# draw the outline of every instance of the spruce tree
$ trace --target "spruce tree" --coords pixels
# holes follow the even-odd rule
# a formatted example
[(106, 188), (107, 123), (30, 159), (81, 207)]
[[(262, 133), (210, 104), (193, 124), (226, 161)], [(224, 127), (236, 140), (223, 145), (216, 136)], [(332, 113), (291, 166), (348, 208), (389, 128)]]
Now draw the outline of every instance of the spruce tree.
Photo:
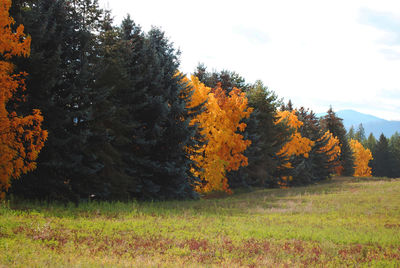
[(365, 130), (362, 124), (363, 123), (359, 124), (358, 128), (354, 135), (354, 139), (358, 140), (360, 143), (364, 143), (366, 139), (365, 132)]
[(196, 68), (194, 75), (199, 78), (200, 82), (211, 88), (215, 88), (219, 82), (224, 90), (228, 93), (235, 87), (240, 89), (244, 91), (248, 89), (250, 85), (246, 83), (245, 79), (240, 75), (236, 72), (227, 70), (223, 70), (219, 72), (216, 71), (208, 72), (204, 64), (199, 64)]
[(287, 104), (283, 103), (282, 104), (280, 108), (280, 110), (285, 111), (290, 111), (290, 112), (294, 110), (292, 100), (291, 102), (290, 98)]
[(377, 143), (376, 139), (373, 134), (374, 133), (369, 133), (371, 134), (367, 137), (369, 138), (365, 140), (363, 144), (364, 147), (370, 149), (371, 152), (374, 152), (375, 151), (376, 143)]
[(400, 178), (400, 134), (396, 131), (391, 137), (389, 141), (389, 145), (391, 153), (392, 153), (394, 164), (393, 177)]
[(354, 126), (352, 125), (347, 133), (347, 138), (350, 142), (350, 140), (355, 138), (355, 133)]
[[(179, 52), (174, 49), (172, 45), (161, 30), (154, 28), (145, 36), (140, 57), (130, 63), (131, 70), (129, 74), (131, 92), (144, 92), (133, 99), (138, 105), (130, 112), (138, 123), (133, 129), (133, 144), (132, 148), (133, 154), (128, 156), (132, 164), (129, 172), (137, 183), (134, 190), (130, 194), (136, 198), (156, 199), (177, 198), (186, 198), (195, 196), (193, 188), (196, 179), (190, 171), (193, 164), (188, 155), (187, 147), (197, 146), (194, 138), (197, 132), (196, 126), (189, 125), (191, 119), (186, 104), (190, 96), (186, 94), (188, 90), (188, 86), (182, 82), (182, 76), (177, 74), (179, 63)], [(127, 33), (126, 28), (130, 27), (128, 21), (124, 21), (123, 33)]]
[(343, 170), (342, 175), (348, 176), (352, 176), (354, 173), (354, 158), (346, 136), (346, 131), (342, 122), (341, 118), (337, 117), (331, 106), (331, 108), (328, 111), (326, 116), (321, 118), (321, 125), (324, 130), (329, 130), (333, 135), (339, 139), (341, 147), (341, 154), (339, 159)]
[(387, 139), (382, 133), (376, 145), (375, 149), (373, 153), (372, 168), (372, 172), (374, 176), (383, 177), (395, 177), (394, 174), (394, 170), (395, 166), (394, 158), (392, 153), (390, 150), (389, 144)]
[(28, 71), (30, 75), (27, 81), (28, 106), (39, 107), (42, 111), (44, 118), (44, 125), (49, 133), (48, 141), (38, 160), (38, 167), (35, 172), (29, 174), (16, 183), (15, 193), (34, 198), (44, 198), (70, 200), (78, 201), (81, 195), (80, 190), (87, 174), (94, 173), (100, 166), (86, 157), (84, 149), (91, 134), (88, 125), (91, 114), (91, 107), (90, 93), (92, 89), (93, 78), (91, 70), (96, 56), (93, 50), (93, 33), (97, 28), (97, 20), (101, 12), (98, 8), (96, 1), (37, 0), (34, 4), (27, 2), (19, 6), (15, 6), (13, 10), (18, 13), (16, 17), (21, 19), (25, 26), (25, 30), (32, 36), (32, 46), (31, 57), (24, 61), (17, 62), (17, 66)]
[(314, 145), (308, 155), (308, 157), (300, 156), (293, 156), (291, 160), (292, 165), (294, 168), (287, 171), (289, 175), (293, 177), (293, 180), (289, 184), (296, 185), (308, 184), (326, 179), (330, 177), (333, 172), (335, 165), (335, 163), (331, 161), (329, 155), (330, 151), (327, 152), (322, 149), (329, 143), (329, 138), (324, 136), (325, 132), (322, 128), (319, 120), (313, 111), (302, 107), (296, 113), (298, 118), (303, 124), (299, 130), (300, 134), (304, 137), (314, 141)]
[[(248, 166), (242, 169), (239, 176), (242, 185), (269, 187), (276, 184), (275, 174), (278, 163), (276, 155), (289, 136), (288, 130), (281, 125), (275, 125), (275, 118), (277, 108), (280, 104), (275, 93), (271, 91), (260, 81), (257, 81), (245, 91), (248, 99), (248, 106), (254, 108), (254, 110), (247, 121), (247, 127), (245, 132), (246, 138), (252, 141), (251, 146), (246, 150), (245, 154), (248, 158)], [(230, 186), (241, 183), (235, 182), (230, 178)]]
[[(126, 192), (127, 184), (132, 178), (126, 174), (125, 167), (123, 160), (122, 152), (117, 142), (125, 139), (121, 137), (121, 125), (126, 122), (125, 126), (129, 127), (128, 118), (121, 118), (118, 114), (118, 109), (122, 108), (121, 103), (117, 97), (119, 91), (123, 88), (129, 88), (127, 76), (123, 61), (127, 54), (119, 37), (119, 29), (114, 27), (110, 11), (105, 11), (100, 21), (100, 30), (96, 39), (95, 48), (97, 52), (97, 58), (93, 70), (93, 75), (95, 78), (90, 98), (92, 102), (91, 109), (91, 116), (88, 122), (91, 135), (85, 148), (87, 160), (97, 163), (99, 168), (93, 173), (86, 175), (85, 184), (81, 185), (85, 192), (96, 199), (128, 199)], [(128, 147), (125, 142), (123, 148)]]

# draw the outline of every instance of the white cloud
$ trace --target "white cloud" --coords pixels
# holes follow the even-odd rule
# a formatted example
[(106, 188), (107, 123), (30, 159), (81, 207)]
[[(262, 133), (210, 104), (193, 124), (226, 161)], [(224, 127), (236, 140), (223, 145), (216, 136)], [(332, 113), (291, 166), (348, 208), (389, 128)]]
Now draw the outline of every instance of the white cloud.
[(146, 30), (152, 25), (160, 26), (182, 52), (182, 70), (187, 73), (191, 73), (199, 62), (203, 62), (210, 69), (226, 69), (238, 72), (249, 81), (260, 79), (281, 97), (290, 98), (296, 106), (307, 106), (318, 112), (326, 111), (331, 103), (335, 110), (352, 108), (388, 119), (400, 120), (399, 99), (388, 97), (381, 93), (385, 91), (400, 92), (400, 80), (398, 75), (400, 68), (400, 46), (382, 42), (390, 33), (378, 25), (365, 21), (365, 11), (395, 20), (400, 17), (400, 3), (396, 1), (374, 1), (370, 0), (344, 1), (322, 1), (318, 0), (292, 1), (175, 1), (150, 0), (144, 1), (99, 0), (103, 7), (108, 3), (116, 17), (116, 21), (120, 21), (125, 14), (130, 13), (132, 18)]

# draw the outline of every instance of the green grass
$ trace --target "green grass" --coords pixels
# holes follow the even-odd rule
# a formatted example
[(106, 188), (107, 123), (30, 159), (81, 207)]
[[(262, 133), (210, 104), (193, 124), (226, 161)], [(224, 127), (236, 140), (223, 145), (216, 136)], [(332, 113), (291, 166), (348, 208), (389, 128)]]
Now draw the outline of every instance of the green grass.
[(33, 267), (55, 266), (60, 267), (119, 267), (191, 267), (206, 266), (230, 267), (322, 266), (326, 267), (349, 266), (400, 267), (400, 180), (378, 179), (361, 179), (337, 177), (330, 181), (312, 186), (287, 189), (261, 189), (250, 192), (241, 192), (225, 198), (176, 202), (116, 203), (94, 202), (82, 204), (78, 207), (52, 204), (28, 203), (11, 203), (0, 207), (0, 266)]

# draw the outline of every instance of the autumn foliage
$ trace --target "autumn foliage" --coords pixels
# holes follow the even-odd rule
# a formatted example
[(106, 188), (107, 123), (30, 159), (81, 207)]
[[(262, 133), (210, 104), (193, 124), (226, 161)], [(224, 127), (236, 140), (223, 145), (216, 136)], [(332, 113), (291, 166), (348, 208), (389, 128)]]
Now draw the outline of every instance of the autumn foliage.
[(204, 111), (192, 119), (191, 124), (197, 124), (205, 144), (190, 155), (200, 169), (197, 171), (192, 171), (204, 182), (196, 186), (196, 190), (200, 192), (221, 191), (230, 192), (228, 182), (226, 176), (226, 171), (237, 170), (239, 167), (248, 165), (247, 157), (242, 154), (251, 143), (251, 140), (245, 140), (242, 134), (238, 133), (245, 131), (246, 125), (242, 120), (249, 117), (253, 109), (248, 107), (246, 95), (240, 89), (235, 88), (227, 95), (224, 89), (219, 85), (213, 89), (207, 87), (199, 81), (197, 77), (193, 76), (189, 82), (193, 89), (192, 101), (188, 104), (188, 108), (194, 107), (202, 103), (205, 103)]
[(321, 148), (320, 151), (326, 153), (329, 157), (328, 161), (331, 162), (336, 162), (336, 166), (340, 165), (339, 161), (339, 157), (341, 153), (340, 143), (338, 138), (336, 137), (328, 130), (324, 134), (321, 138), (321, 140), (327, 140), (327, 141), (326, 145)]
[(25, 57), (29, 56), (30, 50), (30, 38), (24, 34), (24, 28), (22, 25), (18, 26), (15, 32), (11, 30), (15, 21), (9, 15), (8, 11), (11, 5), (11, 0), (2, 0), (0, 6), (0, 53), (1, 57), (0, 64), (0, 166), (0, 191), (2, 199), (10, 186), (10, 178), (18, 178), (23, 174), (36, 168), (35, 161), (47, 137), (47, 132), (41, 129), (41, 124), (43, 120), (39, 110), (34, 110), (32, 114), (27, 116), (18, 116), (15, 111), (10, 111), (7, 105), (14, 95), (19, 90), (25, 90), (25, 86), (24, 79), (25, 73), (13, 74), (14, 66), (8, 61), (14, 56), (21, 56)]
[(292, 128), (293, 132), (288, 142), (284, 144), (284, 145), (278, 153), (278, 156), (287, 162), (282, 166), (288, 168), (293, 168), (289, 160), (291, 156), (299, 156), (301, 155), (308, 159), (309, 153), (314, 145), (313, 141), (305, 137), (302, 137), (298, 130), (303, 124), (297, 117), (294, 111), (278, 111), (277, 116), (278, 120), (274, 123), (276, 124), (283, 123), (287, 125)]
[(355, 163), (355, 169), (354, 176), (359, 177), (367, 177), (372, 176), (371, 167), (369, 167), (369, 161), (373, 159), (372, 154), (370, 150), (363, 147), (363, 146), (359, 141), (352, 139), (350, 141), (350, 146), (353, 152), (355, 160), (354, 165)]

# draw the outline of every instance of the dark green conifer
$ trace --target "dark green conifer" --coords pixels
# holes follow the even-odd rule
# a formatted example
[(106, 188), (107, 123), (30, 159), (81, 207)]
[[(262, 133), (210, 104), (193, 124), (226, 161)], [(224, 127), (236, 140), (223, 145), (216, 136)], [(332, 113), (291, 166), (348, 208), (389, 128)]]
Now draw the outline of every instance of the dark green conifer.
[(199, 64), (196, 68), (194, 75), (200, 79), (198, 80), (210, 88), (214, 88), (217, 86), (218, 82), (224, 90), (228, 93), (235, 87), (241, 89), (242, 91), (246, 91), (250, 85), (246, 83), (245, 79), (237, 73), (233, 71), (225, 70), (218, 72), (216, 71), (208, 72), (204, 64)]
[(375, 137), (374, 137), (373, 133), (369, 133), (371, 134), (367, 137), (369, 138), (365, 140), (363, 144), (364, 147), (370, 149), (371, 152), (374, 152), (376, 145), (377, 142)]
[(374, 176), (383, 177), (395, 177), (394, 173), (395, 165), (394, 157), (390, 149), (388, 140), (387, 139), (382, 133), (375, 147), (375, 149), (373, 153), (372, 168), (372, 173)]
[(343, 175), (348, 176), (352, 176), (354, 173), (354, 158), (348, 140), (346, 136), (346, 131), (343, 125), (341, 118), (337, 117), (335, 113), (331, 107), (327, 113), (327, 115), (321, 118), (321, 125), (324, 130), (329, 130), (334, 136), (338, 138), (341, 146), (341, 154), (339, 159), (342, 167), (343, 167)]
[(362, 124), (363, 123), (359, 124), (358, 128), (354, 135), (354, 139), (358, 140), (360, 143), (364, 143), (366, 139), (365, 132), (365, 130)]
[(96, 56), (93, 50), (93, 31), (97, 29), (97, 19), (101, 12), (96, 1), (39, 0), (34, 3), (27, 2), (23, 4), (14, 6), (15, 17), (21, 19), (20, 23), (24, 24), (26, 32), (32, 36), (31, 57), (17, 62), (17, 66), (30, 74), (27, 80), (27, 92), (28, 100), (24, 109), (30, 110), (31, 107), (37, 107), (43, 112), (44, 120), (43, 127), (48, 130), (49, 136), (48, 140), (38, 159), (38, 169), (24, 177), (13, 186), (14, 191), (27, 197), (72, 200), (79, 201), (81, 185), (87, 174), (94, 173), (100, 166), (89, 160), (83, 151), (91, 134), (88, 123), (91, 115), (91, 105), (90, 94), (94, 79), (91, 71)]
[(389, 145), (391, 153), (392, 153), (393, 157), (394, 164), (393, 177), (400, 178), (400, 136), (399, 132), (396, 131), (391, 137), (389, 141)]
[(355, 138), (355, 133), (354, 126), (352, 125), (347, 133), (347, 138), (350, 142), (350, 140)]
[[(246, 139), (250, 139), (252, 142), (251, 146), (246, 150), (245, 154), (248, 158), (249, 163), (247, 167), (241, 169), (242, 176), (238, 176), (242, 179), (242, 185), (269, 187), (276, 185), (277, 181), (275, 177), (276, 169), (278, 164), (278, 160), (275, 154), (281, 149), (282, 145), (288, 138), (289, 134), (288, 130), (281, 125), (275, 125), (276, 110), (280, 103), (275, 93), (263, 85), (262, 81), (256, 81), (252, 86), (251, 84), (245, 92), (248, 99), (248, 106), (254, 108), (254, 110), (247, 121), (247, 127), (245, 131)], [(230, 185), (232, 185), (232, 181), (229, 181)]]

